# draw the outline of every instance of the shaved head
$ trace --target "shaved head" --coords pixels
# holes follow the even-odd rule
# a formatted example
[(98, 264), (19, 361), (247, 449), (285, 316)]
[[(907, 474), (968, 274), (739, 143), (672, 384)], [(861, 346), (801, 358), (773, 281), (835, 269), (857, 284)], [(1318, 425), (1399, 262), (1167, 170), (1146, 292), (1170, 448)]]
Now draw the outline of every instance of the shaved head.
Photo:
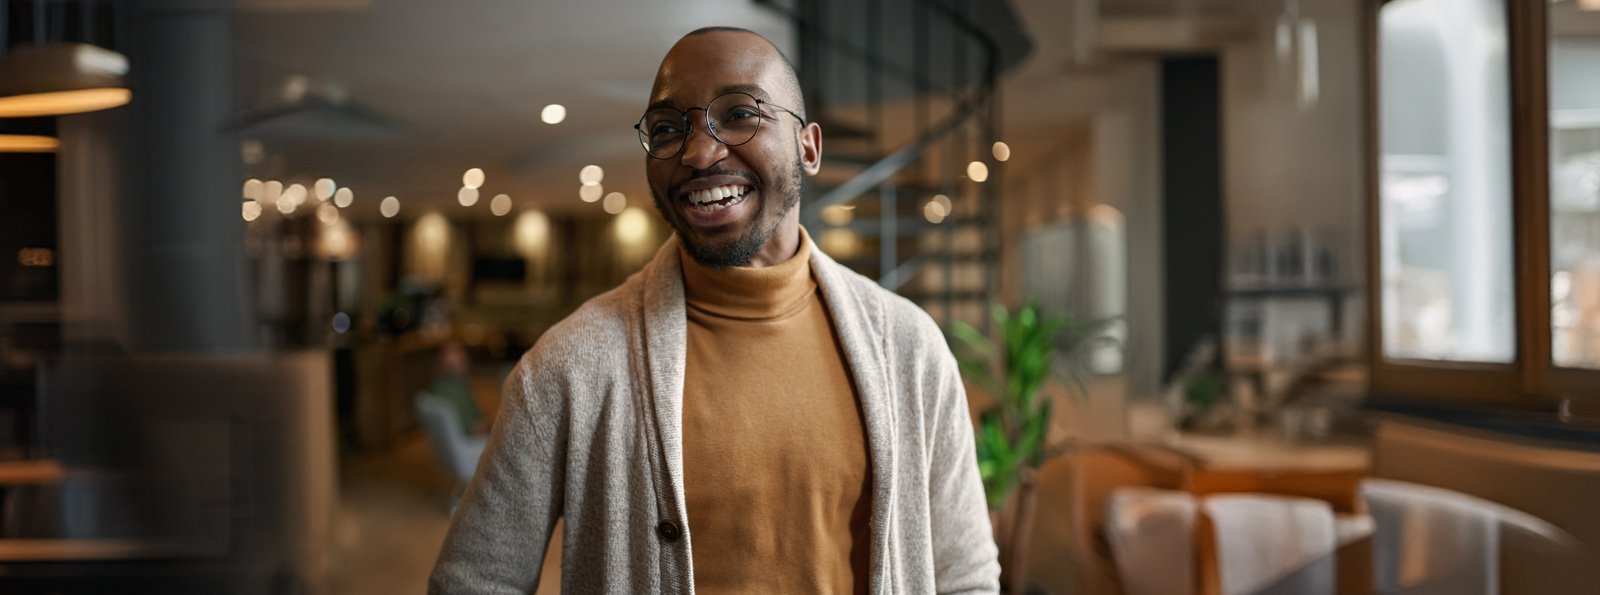
[[(693, 37), (717, 34), (729, 34), (754, 37), (764, 43), (770, 49), (775, 65), (782, 67), (778, 69), (781, 80), (777, 88), (771, 90), (774, 96), (773, 100), (796, 112), (803, 118), (807, 117), (804, 98), (797, 72), (791, 61), (769, 40), (755, 32), (744, 28), (724, 26), (711, 26), (697, 29), (680, 38), (678, 45)], [(660, 86), (660, 72), (657, 73), (656, 88)]]

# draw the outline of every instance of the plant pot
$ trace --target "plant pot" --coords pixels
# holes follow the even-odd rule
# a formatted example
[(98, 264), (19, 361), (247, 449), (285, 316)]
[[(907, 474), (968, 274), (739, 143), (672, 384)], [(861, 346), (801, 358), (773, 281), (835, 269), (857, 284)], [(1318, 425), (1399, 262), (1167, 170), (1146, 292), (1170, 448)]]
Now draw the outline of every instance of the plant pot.
[(1035, 593), (1039, 586), (1028, 583), (1028, 558), (1031, 552), (1031, 546), (1034, 512), (1037, 500), (1037, 470), (1025, 467), (1020, 472), (1018, 483), (1004, 507), (997, 511), (991, 511), (991, 518), (1000, 555), (1003, 591), (1011, 593)]

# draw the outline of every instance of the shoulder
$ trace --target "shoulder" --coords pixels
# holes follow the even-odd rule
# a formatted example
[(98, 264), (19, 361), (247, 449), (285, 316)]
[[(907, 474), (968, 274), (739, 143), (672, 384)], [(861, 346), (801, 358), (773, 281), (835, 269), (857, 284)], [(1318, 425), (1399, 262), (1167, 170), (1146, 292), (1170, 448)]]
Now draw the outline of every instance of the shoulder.
[(623, 284), (589, 300), (568, 316), (547, 330), (521, 358), (516, 371), (527, 379), (547, 383), (563, 383), (574, 376), (605, 369), (617, 369), (626, 360), (631, 315), (637, 317), (639, 288), (636, 275)]
[(860, 308), (876, 332), (881, 333), (884, 342), (904, 357), (940, 359), (951, 355), (943, 332), (927, 311), (913, 301), (882, 287), (876, 282), (822, 255), (818, 260), (818, 267), (827, 270), (828, 277), (836, 283), (840, 284), (855, 306)]

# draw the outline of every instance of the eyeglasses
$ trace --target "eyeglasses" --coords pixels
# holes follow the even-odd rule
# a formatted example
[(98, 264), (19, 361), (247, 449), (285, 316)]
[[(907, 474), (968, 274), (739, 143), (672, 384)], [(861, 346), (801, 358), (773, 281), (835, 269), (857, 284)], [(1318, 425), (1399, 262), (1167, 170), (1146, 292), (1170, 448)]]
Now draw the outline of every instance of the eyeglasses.
[(793, 111), (743, 92), (732, 92), (717, 97), (704, 108), (691, 108), (685, 112), (667, 106), (648, 111), (635, 126), (642, 145), (649, 155), (658, 159), (669, 159), (679, 155), (691, 131), (688, 112), (698, 110), (705, 112), (704, 130), (720, 143), (729, 146), (738, 146), (746, 143), (755, 137), (767, 115), (760, 107), (764, 104), (787, 112), (805, 125), (805, 119)]

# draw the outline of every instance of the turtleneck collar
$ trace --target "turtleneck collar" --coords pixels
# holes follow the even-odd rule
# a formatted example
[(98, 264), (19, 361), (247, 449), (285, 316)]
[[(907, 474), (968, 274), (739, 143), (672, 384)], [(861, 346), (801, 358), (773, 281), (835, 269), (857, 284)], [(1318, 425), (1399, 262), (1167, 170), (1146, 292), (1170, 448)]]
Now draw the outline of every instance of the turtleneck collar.
[(803, 226), (799, 229), (800, 239), (797, 253), (783, 263), (763, 268), (731, 267), (716, 269), (699, 265), (680, 244), (680, 257), (683, 267), (685, 293), (689, 307), (720, 317), (747, 320), (758, 320), (778, 318), (796, 311), (817, 288), (810, 269), (811, 249), (809, 236)]

